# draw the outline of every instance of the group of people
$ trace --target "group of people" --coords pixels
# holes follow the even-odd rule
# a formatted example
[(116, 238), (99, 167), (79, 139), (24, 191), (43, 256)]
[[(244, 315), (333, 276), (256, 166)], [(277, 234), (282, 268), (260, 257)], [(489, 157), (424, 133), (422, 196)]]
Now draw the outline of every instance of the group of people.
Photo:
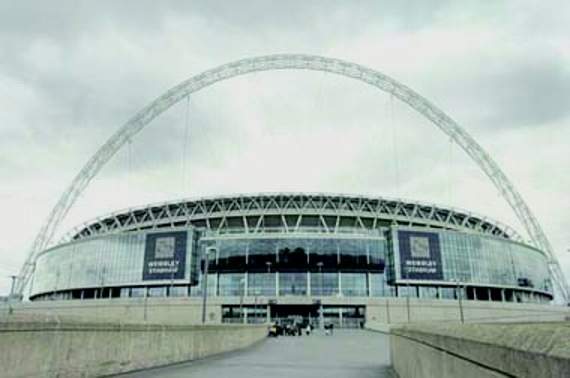
[[(270, 337), (287, 336), (301, 336), (304, 332), (308, 337), (313, 332), (314, 328), (313, 324), (310, 322), (300, 323), (302, 322), (275, 322), (270, 325), (268, 330), (268, 334)], [(335, 324), (329, 323), (324, 325), (325, 335), (333, 335), (334, 325)]]

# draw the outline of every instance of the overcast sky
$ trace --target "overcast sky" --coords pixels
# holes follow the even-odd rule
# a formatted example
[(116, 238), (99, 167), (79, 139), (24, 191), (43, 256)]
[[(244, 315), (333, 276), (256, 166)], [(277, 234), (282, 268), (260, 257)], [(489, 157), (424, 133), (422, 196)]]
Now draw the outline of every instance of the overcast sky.
[[(570, 276), (570, 81), (570, 4), (566, 1), (460, 1), (203, 1), (171, 2), (143, 1), (73, 1), (39, 2), (0, 0), (0, 274), (0, 293), (8, 291), (10, 274), (17, 274), (35, 236), (62, 192), (98, 147), (133, 114), (169, 88), (201, 71), (236, 59), (274, 53), (311, 53), (352, 61), (383, 72), (419, 92), (462, 125), (496, 160), (534, 211), (556, 249), (566, 275)], [(473, 162), (438, 129), (404, 105), (365, 84), (323, 73), (290, 71), (258, 73), (226, 81), (203, 90), (165, 112), (113, 158), (80, 199), (60, 230), (60, 235), (84, 221), (121, 208), (177, 198), (248, 192), (305, 191), (356, 193), (412, 199), (469, 209), (509, 224), (523, 232), (513, 213)]]

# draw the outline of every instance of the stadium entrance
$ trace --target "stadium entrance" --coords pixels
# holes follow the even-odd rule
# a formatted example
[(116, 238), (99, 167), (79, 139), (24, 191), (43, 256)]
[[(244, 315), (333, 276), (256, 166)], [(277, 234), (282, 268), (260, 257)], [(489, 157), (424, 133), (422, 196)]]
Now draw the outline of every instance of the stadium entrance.
[[(269, 305), (228, 305), (222, 306), (222, 322), (227, 323), (248, 323), (250, 324), (270, 322), (313, 324), (315, 328), (319, 328), (321, 320), (321, 305), (318, 301), (312, 304), (304, 304), (300, 305), (269, 303)], [(324, 305), (322, 308), (322, 317), (324, 324), (332, 324), (337, 328), (360, 328), (364, 325), (365, 317), (365, 306), (330, 306)], [(270, 317), (268, 317), (268, 308)]]

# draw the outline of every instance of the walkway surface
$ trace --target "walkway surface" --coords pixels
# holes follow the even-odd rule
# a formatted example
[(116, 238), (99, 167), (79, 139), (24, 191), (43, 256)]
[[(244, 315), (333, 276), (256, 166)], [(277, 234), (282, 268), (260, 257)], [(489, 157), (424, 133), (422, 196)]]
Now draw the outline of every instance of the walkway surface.
[(292, 337), (280, 337), (276, 339), (269, 339), (258, 345), (245, 350), (207, 359), (121, 375), (121, 377), (188, 377), (213, 378), (228, 377), (237, 378), (268, 377), (276, 378), (283, 377), (293, 378), (316, 377), (325, 377), (329, 378), (340, 377), (350, 378), (355, 377), (396, 377), (389, 365), (389, 352), (388, 337), (380, 333), (356, 330), (335, 330), (334, 336), (327, 336), (317, 333), (310, 336)]

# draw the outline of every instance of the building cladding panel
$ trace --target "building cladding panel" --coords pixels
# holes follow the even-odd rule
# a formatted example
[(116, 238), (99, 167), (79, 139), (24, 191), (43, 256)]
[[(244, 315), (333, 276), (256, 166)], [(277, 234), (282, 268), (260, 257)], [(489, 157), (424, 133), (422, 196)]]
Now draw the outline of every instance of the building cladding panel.
[(517, 240), (516, 234), (499, 224), (466, 212), (414, 203), (350, 196), (281, 194), (216, 198), (163, 204), (116, 213), (85, 225), (67, 241), (43, 252), (38, 258), (29, 294), (32, 299), (64, 298), (69, 299), (150, 295), (159, 296), (201, 295), (204, 264), (201, 260), (207, 247), (215, 247), (215, 254), (209, 257), (208, 293), (219, 297), (254, 296), (325, 296), (374, 297), (412, 295), (433, 298), (452, 298), (450, 290), (461, 287), (468, 299), (548, 300), (553, 296), (545, 253)]

